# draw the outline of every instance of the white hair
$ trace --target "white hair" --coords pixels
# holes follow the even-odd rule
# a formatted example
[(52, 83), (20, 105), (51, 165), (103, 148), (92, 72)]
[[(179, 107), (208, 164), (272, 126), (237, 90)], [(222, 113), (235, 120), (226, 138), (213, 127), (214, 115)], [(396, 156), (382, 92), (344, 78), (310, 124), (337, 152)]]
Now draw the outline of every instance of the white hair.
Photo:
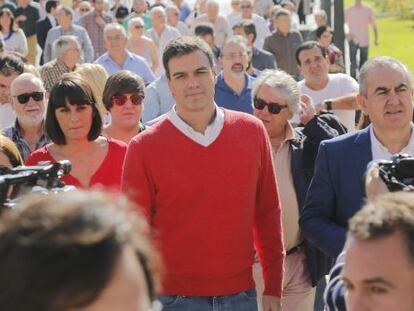
[(286, 94), (288, 101), (288, 109), (291, 114), (299, 113), (300, 109), (300, 92), (298, 84), (290, 75), (285, 72), (281, 70), (265, 69), (267, 70), (262, 71), (258, 78), (253, 82), (252, 95), (253, 99), (258, 95), (259, 90), (263, 85), (267, 85), (271, 88), (280, 90)]
[(207, 7), (213, 7), (211, 6), (218, 8), (219, 8), (219, 2), (216, 0), (208, 0), (207, 3)]
[(120, 30), (124, 36), (125, 37), (127, 37), (127, 34), (125, 29), (121, 24), (117, 23), (108, 23), (110, 24), (106, 24), (104, 28), (103, 35), (105, 36), (107, 32), (111, 31), (112, 30)]
[(57, 58), (61, 58), (66, 51), (70, 48), (70, 44), (71, 42), (75, 42), (80, 49), (80, 45), (76, 36), (70, 35), (65, 35), (60, 37), (53, 43), (52, 48), (52, 55)]
[(45, 89), (42, 80), (31, 73), (23, 73), (16, 77), (11, 84), (10, 89), (10, 93), (14, 95), (11, 96), (15, 96), (14, 91), (17, 84), (24, 82), (30, 82), (38, 86), (40, 86), (39, 87), (41, 91), (45, 91)]
[(165, 9), (164, 8), (160, 6), (155, 6), (157, 7), (153, 7), (150, 12), (151, 17), (157, 13), (160, 13), (164, 15), (166, 14), (165, 11)]
[(367, 82), (370, 71), (377, 68), (392, 68), (401, 70), (405, 75), (407, 79), (409, 89), (412, 88), (412, 77), (411, 73), (407, 67), (407, 66), (397, 59), (387, 56), (379, 56), (381, 57), (376, 57), (369, 60), (363, 65), (360, 71), (359, 80), (359, 93), (364, 96), (366, 96), (368, 87)]

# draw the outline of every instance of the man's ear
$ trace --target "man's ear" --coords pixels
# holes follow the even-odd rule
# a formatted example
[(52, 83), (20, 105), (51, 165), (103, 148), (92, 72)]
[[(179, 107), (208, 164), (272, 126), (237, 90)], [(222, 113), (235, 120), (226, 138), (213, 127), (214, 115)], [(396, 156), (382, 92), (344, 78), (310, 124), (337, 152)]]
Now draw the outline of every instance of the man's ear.
[(364, 114), (368, 115), (368, 110), (366, 101), (366, 97), (364, 95), (358, 94), (356, 97), (357, 104), (359, 105), (361, 109)]

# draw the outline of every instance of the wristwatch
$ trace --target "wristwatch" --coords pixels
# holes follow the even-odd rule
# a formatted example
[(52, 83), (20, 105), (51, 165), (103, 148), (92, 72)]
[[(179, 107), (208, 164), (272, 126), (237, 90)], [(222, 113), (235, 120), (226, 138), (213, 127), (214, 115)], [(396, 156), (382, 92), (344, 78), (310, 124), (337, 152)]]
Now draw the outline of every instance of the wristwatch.
[(324, 100), (323, 102), (326, 107), (327, 112), (328, 111), (331, 111), (332, 110), (332, 106), (333, 100), (331, 99), (326, 99), (328, 100)]

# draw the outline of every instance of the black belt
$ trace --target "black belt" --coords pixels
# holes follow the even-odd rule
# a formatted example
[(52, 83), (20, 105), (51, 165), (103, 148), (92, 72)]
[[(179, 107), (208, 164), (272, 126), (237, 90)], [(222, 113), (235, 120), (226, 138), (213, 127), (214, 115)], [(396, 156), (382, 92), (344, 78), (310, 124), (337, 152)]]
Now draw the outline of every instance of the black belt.
[(293, 254), (297, 252), (302, 248), (303, 244), (303, 242), (298, 245), (290, 249), (286, 252), (286, 256), (292, 255)]

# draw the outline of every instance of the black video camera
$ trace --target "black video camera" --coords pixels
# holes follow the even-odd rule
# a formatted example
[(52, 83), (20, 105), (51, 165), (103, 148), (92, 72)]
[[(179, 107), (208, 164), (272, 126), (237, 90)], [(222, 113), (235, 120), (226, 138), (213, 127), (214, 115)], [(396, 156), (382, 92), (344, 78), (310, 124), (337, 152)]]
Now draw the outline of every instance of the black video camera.
[(407, 154), (398, 154), (393, 156), (390, 161), (381, 160), (376, 163), (379, 165), (379, 175), (384, 182), (387, 186), (390, 192), (401, 191), (414, 191), (414, 157)]
[(4, 167), (0, 169), (0, 212), (3, 207), (10, 207), (14, 205), (16, 197), (29, 192), (37, 192), (46, 193), (50, 191), (55, 192), (67, 191), (73, 189), (73, 187), (66, 186), (61, 180), (61, 176), (69, 174), (71, 170), (71, 162), (67, 160), (63, 160), (52, 164), (51, 162), (40, 162), (35, 166), (21, 166), (10, 169)]

